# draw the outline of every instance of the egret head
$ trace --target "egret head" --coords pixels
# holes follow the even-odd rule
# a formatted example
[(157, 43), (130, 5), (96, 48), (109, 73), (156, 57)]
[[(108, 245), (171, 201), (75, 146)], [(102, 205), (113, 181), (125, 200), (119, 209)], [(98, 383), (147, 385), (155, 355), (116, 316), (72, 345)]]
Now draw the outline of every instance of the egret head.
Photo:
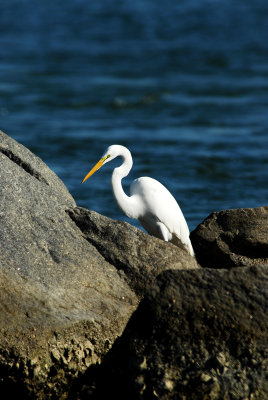
[(82, 182), (83, 183), (89, 178), (101, 167), (106, 163), (112, 160), (121, 154), (120, 150), (124, 147), (123, 146), (117, 145), (112, 145), (108, 147), (101, 158), (97, 163), (90, 171), (85, 177)]
[(103, 161), (103, 165), (104, 164), (112, 160), (118, 156), (120, 152), (119, 153), (119, 148), (122, 146), (116, 145), (110, 145), (103, 154), (101, 159), (105, 160)]

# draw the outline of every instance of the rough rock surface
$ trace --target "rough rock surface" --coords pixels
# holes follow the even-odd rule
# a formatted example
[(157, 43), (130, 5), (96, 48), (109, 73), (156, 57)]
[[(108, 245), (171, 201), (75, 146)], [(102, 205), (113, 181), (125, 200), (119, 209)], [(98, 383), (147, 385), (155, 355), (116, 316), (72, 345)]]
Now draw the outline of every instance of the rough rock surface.
[[(85, 370), (99, 362), (112, 345), (116, 337), (120, 336), (129, 318), (138, 305), (139, 299), (159, 272), (168, 268), (197, 268), (195, 260), (187, 255), (184, 251), (149, 236), (128, 224), (111, 220), (95, 213), (76, 208), (75, 202), (61, 181), (41, 160), (24, 147), (0, 132), (0, 285), (0, 391), (2, 398), (8, 392), (7, 398), (61, 399), (68, 398), (68, 390)], [(128, 254), (122, 255), (124, 249)]]
[(268, 207), (250, 208), (252, 209), (234, 209), (215, 212), (208, 216), (191, 234), (191, 239), (198, 261), (203, 267), (218, 268), (230, 268), (235, 267), (268, 264)]
[[(236, 268), (229, 271), (208, 269), (183, 271), (166, 271), (161, 273), (131, 318), (122, 336), (117, 341), (103, 363), (97, 382), (97, 392), (94, 398), (112, 398), (133, 400), (144, 399), (209, 400), (207, 399), (230, 400), (246, 399), (255, 400), (263, 400), (267, 398), (268, 390), (268, 306), (268, 267), (252, 267)], [(78, 398), (86, 398), (86, 388)]]
[(118, 270), (121, 276), (135, 292), (138, 296), (142, 296), (145, 292), (147, 287), (151, 286), (152, 282), (161, 271), (168, 269), (186, 269), (199, 268), (195, 258), (191, 257), (187, 252), (179, 250), (179, 252), (177, 247), (170, 243), (165, 243), (158, 239), (154, 239), (140, 230), (134, 227), (130, 227), (127, 223), (119, 221), (116, 223), (111, 219), (104, 217), (99, 214), (80, 207), (68, 210), (67, 212), (84, 234), (85, 239), (91, 243), (96, 248), (106, 261), (115, 266)]

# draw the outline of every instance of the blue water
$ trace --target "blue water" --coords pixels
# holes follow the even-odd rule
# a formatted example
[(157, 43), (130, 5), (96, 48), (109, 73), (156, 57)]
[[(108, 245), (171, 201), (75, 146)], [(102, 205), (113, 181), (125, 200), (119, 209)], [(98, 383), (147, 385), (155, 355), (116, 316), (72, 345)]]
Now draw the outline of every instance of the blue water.
[(117, 162), (106, 165), (84, 184), (80, 184), (82, 178), (101, 156), (107, 146), (114, 143), (126, 145), (133, 153), (134, 167), (124, 184), (127, 192), (131, 180), (140, 176), (151, 176), (163, 182), (178, 200), (191, 230), (213, 211), (229, 208), (262, 206), (268, 204), (268, 2), (264, 0), (191, 0), (185, 1), (135, 0), (111, 0), (89, 1), (75, 0), (34, 2), (29, 0), (2, 0), (0, 6), (0, 129), (28, 147), (45, 161), (62, 179), (79, 205), (95, 210), (112, 218), (128, 220), (117, 207), (112, 194), (110, 184), (111, 171)]

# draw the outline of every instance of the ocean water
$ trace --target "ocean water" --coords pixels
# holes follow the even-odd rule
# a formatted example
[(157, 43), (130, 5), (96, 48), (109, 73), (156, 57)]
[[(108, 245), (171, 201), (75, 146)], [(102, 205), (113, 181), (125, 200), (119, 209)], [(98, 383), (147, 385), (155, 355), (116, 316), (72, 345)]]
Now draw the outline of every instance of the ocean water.
[(81, 180), (110, 144), (123, 144), (132, 151), (134, 165), (130, 175), (124, 179), (124, 187), (127, 193), (131, 179), (141, 176), (150, 176), (159, 180), (168, 187), (179, 203), (192, 231), (210, 212), (229, 208), (267, 206), (268, 199), (268, 2), (264, 0), (191, 0), (185, 1), (161, 0), (111, 0), (89, 1), (75, 0), (35, 2), (28, 0), (2, 0), (0, 6), (0, 129), (28, 147), (53, 169), (65, 183), (78, 204), (116, 219), (122, 219), (137, 225), (122, 214), (114, 201), (110, 184), (110, 176), (113, 168), (119, 165), (117, 161), (106, 165), (84, 184), (80, 184)]

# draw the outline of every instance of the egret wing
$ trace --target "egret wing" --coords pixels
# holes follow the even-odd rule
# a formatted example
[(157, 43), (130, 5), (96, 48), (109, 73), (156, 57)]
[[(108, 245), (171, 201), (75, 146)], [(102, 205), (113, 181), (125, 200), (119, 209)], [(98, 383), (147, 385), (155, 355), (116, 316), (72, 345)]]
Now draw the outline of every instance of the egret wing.
[(171, 234), (177, 236), (183, 243), (187, 244), (189, 241), (189, 230), (187, 224), (180, 208), (175, 199), (165, 186), (156, 180), (148, 177), (142, 177), (134, 181), (131, 186), (131, 194), (134, 195), (140, 196), (142, 202), (144, 206), (143, 209), (143, 214), (141, 218), (145, 224), (147, 224), (151, 226), (157, 222), (163, 223)]

